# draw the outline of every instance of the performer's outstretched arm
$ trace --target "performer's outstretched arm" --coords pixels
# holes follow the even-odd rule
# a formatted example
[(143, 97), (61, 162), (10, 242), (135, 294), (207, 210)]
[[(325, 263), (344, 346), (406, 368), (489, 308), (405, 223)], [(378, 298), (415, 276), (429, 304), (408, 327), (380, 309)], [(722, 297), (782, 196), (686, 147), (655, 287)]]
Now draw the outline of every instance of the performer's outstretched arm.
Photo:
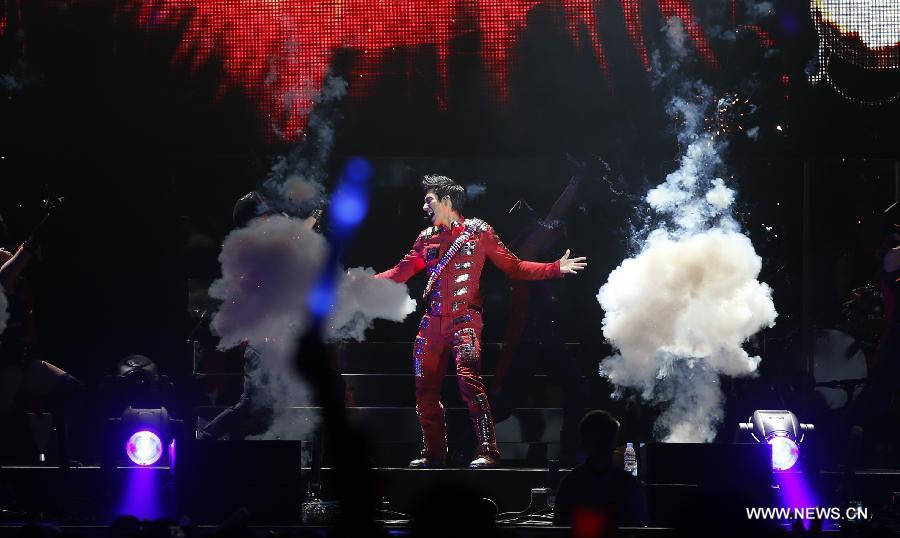
[(416, 241), (411, 249), (394, 267), (390, 269), (375, 275), (376, 278), (390, 279), (397, 282), (404, 283), (425, 267), (425, 261), (422, 255), (422, 250), (423, 238), (420, 236)]
[(505, 247), (489, 225), (483, 234), (487, 258), (512, 279), (521, 280), (541, 280), (561, 277), (565, 274), (574, 274), (586, 266), (586, 257), (569, 258), (569, 250), (559, 261), (548, 263), (533, 262), (521, 260)]

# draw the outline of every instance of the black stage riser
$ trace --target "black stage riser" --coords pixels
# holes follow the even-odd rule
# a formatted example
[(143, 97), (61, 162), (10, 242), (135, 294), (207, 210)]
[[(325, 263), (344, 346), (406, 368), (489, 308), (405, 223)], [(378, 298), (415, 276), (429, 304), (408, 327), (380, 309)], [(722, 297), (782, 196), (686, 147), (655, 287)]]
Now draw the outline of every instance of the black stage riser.
[[(251, 526), (247, 529), (249, 538), (271, 538), (275, 536), (282, 538), (326, 538), (336, 535), (335, 529), (328, 526), (287, 526), (268, 525), (264, 526)], [(568, 538), (573, 534), (569, 527), (529, 526), (520, 525), (518, 526), (501, 526), (504, 536), (522, 538)], [(107, 525), (54, 525), (52, 529), (61, 531), (64, 536), (72, 536), (80, 538), (109, 538), (111, 531)], [(620, 528), (616, 534), (617, 538), (669, 538), (681, 536), (676, 530), (665, 528)], [(0, 525), (0, 538), (22, 538), (22, 527), (18, 525)], [(391, 537), (403, 537), (412, 536), (410, 526), (384, 525)], [(200, 536), (211, 536), (218, 530), (217, 526), (207, 525), (197, 527)]]
[[(7, 467), (0, 469), (0, 482), (6, 494), (14, 496), (18, 509), (35, 514), (41, 514), (50, 520), (100, 524), (108, 523), (122, 502), (127, 468), (106, 472), (97, 467), (77, 468), (66, 472), (52, 468)], [(269, 472), (257, 457), (246, 455), (254, 461), (232, 461), (206, 467), (215, 471), (216, 480), (203, 481), (203, 472), (193, 473), (177, 471), (173, 478), (168, 469), (157, 469), (161, 484), (168, 480), (193, 480), (195, 495), (205, 495), (213, 511), (202, 515), (217, 523), (241, 506), (263, 506), (262, 515), (275, 520), (298, 523), (299, 514), (293, 508), (299, 500), (291, 491), (306, 491), (309, 469), (302, 471), (301, 484), (273, 499), (259, 493), (279, 491), (278, 482), (291, 473)], [(523, 510), (530, 500), (530, 488), (553, 486), (561, 475), (554, 476), (547, 470), (531, 469), (474, 470), (464, 469), (430, 470), (376, 469), (379, 492), (389, 500), (393, 510), (408, 512), (419, 494), (440, 478), (472, 483), (498, 504), (501, 511)], [(673, 515), (699, 500), (708, 500), (712, 490), (702, 491), (694, 484), (650, 484), (646, 488), (653, 524), (663, 525), (674, 520)], [(900, 490), (900, 472), (860, 472), (856, 477), (859, 499), (872, 511), (890, 502), (890, 492)], [(845, 479), (840, 473), (819, 473), (817, 482), (821, 506), (838, 506), (837, 496)], [(184, 512), (184, 490), (175, 496), (176, 488), (169, 484), (158, 495), (167, 503), (181, 497), (181, 510), (172, 508), (180, 514)], [(334, 498), (332, 470), (328, 467), (321, 472), (324, 498)], [(275, 525), (276, 521), (260, 521), (258, 513), (251, 518), (261, 524)], [(234, 498), (235, 490), (249, 496), (242, 499)], [(252, 481), (252, 487), (244, 487)]]

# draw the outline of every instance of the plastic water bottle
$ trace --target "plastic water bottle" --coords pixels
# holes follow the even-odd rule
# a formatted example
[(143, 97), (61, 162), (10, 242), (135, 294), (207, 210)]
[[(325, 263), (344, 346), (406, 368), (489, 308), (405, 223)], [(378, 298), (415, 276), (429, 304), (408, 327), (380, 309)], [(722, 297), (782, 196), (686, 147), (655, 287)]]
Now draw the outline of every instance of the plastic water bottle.
[(626, 445), (624, 456), (624, 469), (626, 472), (630, 472), (633, 476), (637, 477), (637, 462), (636, 453), (633, 446), (633, 443), (629, 442)]

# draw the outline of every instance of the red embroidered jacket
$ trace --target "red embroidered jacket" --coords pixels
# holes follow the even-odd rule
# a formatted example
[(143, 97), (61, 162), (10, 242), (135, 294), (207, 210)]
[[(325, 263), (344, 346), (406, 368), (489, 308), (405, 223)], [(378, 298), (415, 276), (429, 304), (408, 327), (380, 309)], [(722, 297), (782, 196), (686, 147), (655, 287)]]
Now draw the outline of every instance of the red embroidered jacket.
[(521, 260), (509, 251), (489, 225), (478, 219), (467, 219), (462, 222), (455, 222), (449, 229), (443, 225), (430, 227), (421, 232), (408, 254), (390, 270), (374, 275), (378, 278), (386, 278), (399, 282), (404, 282), (426, 267), (430, 276), (447, 250), (467, 228), (473, 230), (469, 239), (464, 242), (456, 254), (445, 266), (433, 284), (427, 302), (427, 311), (433, 315), (451, 315), (464, 311), (468, 304), (480, 309), (482, 302), (479, 288), (481, 273), (487, 258), (511, 278), (518, 280), (539, 280), (561, 277), (559, 262), (541, 263)]

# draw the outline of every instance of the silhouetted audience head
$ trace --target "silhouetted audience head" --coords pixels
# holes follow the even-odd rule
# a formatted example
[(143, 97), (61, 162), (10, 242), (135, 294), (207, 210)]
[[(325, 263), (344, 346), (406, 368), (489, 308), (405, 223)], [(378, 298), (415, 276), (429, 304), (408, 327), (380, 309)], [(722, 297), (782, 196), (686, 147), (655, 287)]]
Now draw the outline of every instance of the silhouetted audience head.
[(129, 515), (126, 515), (115, 518), (110, 525), (109, 530), (109, 538), (131, 538), (137, 536), (141, 529), (141, 522), (137, 517)]
[(440, 481), (431, 485), (429, 490), (420, 497), (418, 505), (414, 510), (411, 525), (411, 536), (434, 538), (468, 536), (489, 537), (498, 535), (498, 529), (495, 525), (495, 518), (497, 514), (497, 507), (493, 502), (485, 498), (477, 488), (469, 484), (452, 481)]
[(615, 440), (620, 424), (610, 413), (602, 410), (595, 410), (587, 413), (580, 422), (580, 433), (583, 445), (589, 458), (603, 458), (610, 457), (615, 447)]

